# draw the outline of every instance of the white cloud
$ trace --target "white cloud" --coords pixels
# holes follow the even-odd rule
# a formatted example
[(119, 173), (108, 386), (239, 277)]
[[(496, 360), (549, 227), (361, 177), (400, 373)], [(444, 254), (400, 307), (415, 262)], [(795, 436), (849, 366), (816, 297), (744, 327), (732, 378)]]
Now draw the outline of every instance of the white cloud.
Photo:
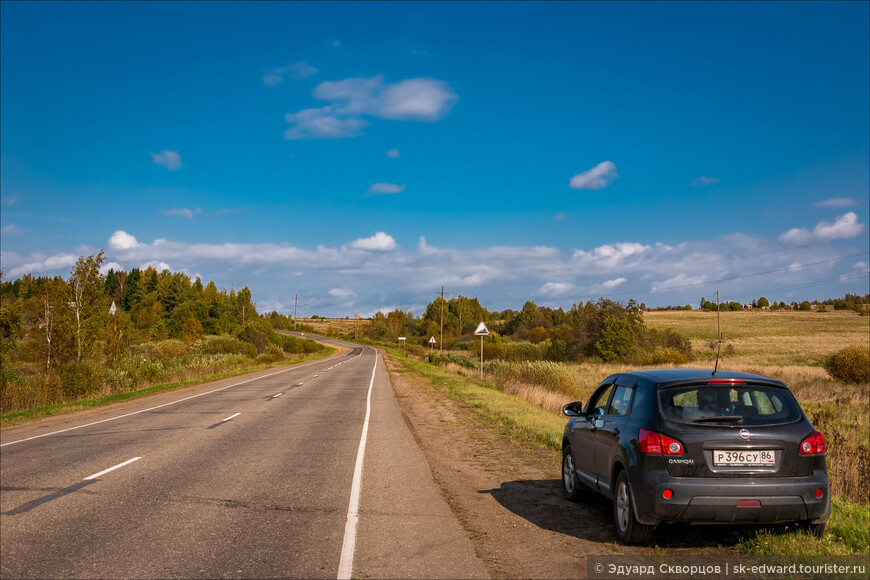
[(286, 66), (273, 68), (267, 71), (263, 78), (264, 84), (270, 87), (275, 87), (283, 81), (285, 76), (289, 75), (291, 79), (297, 80), (306, 78), (315, 74), (319, 71), (314, 67), (310, 65), (304, 60)]
[(396, 194), (400, 194), (406, 189), (406, 185), (398, 185), (390, 183), (384, 183), (376, 183), (370, 186), (368, 190), (368, 195)]
[(164, 166), (170, 171), (174, 171), (179, 169), (182, 167), (182, 163), (180, 153), (176, 151), (163, 150), (159, 153), (152, 153), (150, 154), (154, 163), (159, 166)]
[(392, 149), (388, 151), (387, 150), (386, 156), (389, 158), (393, 158), (393, 159), (401, 157), (400, 156), (400, 151), (397, 149)]
[(458, 100), (458, 96), (444, 81), (428, 78), (415, 78), (387, 84), (382, 74), (372, 77), (357, 77), (320, 83), (312, 93), (315, 99), (330, 102), (326, 107), (305, 110), (286, 115), (285, 120), (292, 125), (284, 134), (287, 139), (343, 138), (358, 136), (368, 124), (362, 117), (367, 116), (381, 119), (435, 122), (447, 115)]
[(581, 250), (575, 250), (572, 257), (579, 267), (601, 272), (606, 272), (632, 259), (637, 260), (643, 258), (643, 254), (649, 250), (650, 246), (637, 243), (627, 242), (626, 243), (606, 244), (598, 247), (589, 252)]
[(549, 282), (538, 288), (537, 293), (544, 296), (555, 297), (562, 297), (572, 292), (575, 288), (574, 284), (562, 282)]
[(5, 273), (11, 279), (19, 277), (25, 274), (47, 274), (67, 270), (76, 264), (78, 256), (72, 254), (64, 253), (51, 256), (45, 256), (40, 254), (36, 254), (29, 257), (29, 261), (25, 261), (13, 254), (4, 253), (2, 255), (2, 260), (5, 269), (10, 263), (16, 264)]
[(340, 298), (347, 298), (352, 297), (356, 295), (352, 290), (345, 288), (333, 288), (329, 290), (329, 295), (334, 296)]
[(140, 245), (139, 244), (135, 237), (122, 230), (118, 230), (113, 233), (109, 240), (109, 244), (110, 248), (118, 250), (125, 250), (135, 248)]
[(610, 185), (614, 179), (618, 177), (616, 165), (610, 161), (604, 161), (589, 170), (574, 176), (570, 179), (569, 187), (573, 189), (587, 189), (596, 190), (604, 188)]
[(564, 213), (559, 213), (554, 216), (553, 221), (560, 222), (560, 221), (564, 221), (566, 216), (565, 215)]
[(684, 273), (679, 274), (661, 282), (654, 282), (651, 286), (651, 292), (658, 293), (669, 289), (695, 285), (700, 284), (706, 281), (707, 277), (703, 275), (690, 276)]
[(778, 241), (792, 245), (804, 245), (812, 243), (829, 241), (854, 237), (861, 234), (864, 230), (863, 224), (858, 223), (858, 216), (853, 212), (849, 212), (841, 216), (837, 217), (834, 223), (824, 222), (819, 222), (812, 231), (802, 228), (792, 228), (778, 237)]
[(306, 109), (294, 114), (287, 114), (284, 119), (293, 125), (284, 132), (284, 137), (289, 140), (318, 139), (335, 139), (353, 137), (362, 135), (365, 128), (369, 126), (368, 122), (359, 118), (348, 118), (334, 113), (334, 107), (325, 107), (317, 109)]
[(833, 198), (820, 201), (814, 204), (817, 207), (828, 207), (837, 208), (854, 207), (858, 205), (857, 199), (846, 197), (842, 197), (840, 198)]
[(600, 285), (605, 289), (610, 290), (622, 285), (628, 280), (624, 277), (620, 277), (615, 279), (606, 281)]
[(721, 180), (718, 178), (705, 176), (701, 176), (701, 177), (694, 179), (690, 182), (690, 187), (701, 187), (713, 184), (718, 182)]
[(3, 235), (15, 235), (20, 233), (20, 229), (12, 223), (8, 225), (3, 227), (0, 231)]
[(395, 249), (397, 245), (394, 239), (389, 235), (384, 232), (377, 232), (374, 236), (367, 238), (362, 238), (355, 241), (350, 244), (351, 249), (370, 251), (389, 251)]
[(195, 214), (200, 213), (201, 209), (192, 210), (185, 208), (171, 208), (173, 209), (164, 210), (162, 213), (167, 216), (177, 216), (185, 218), (189, 220), (193, 219)]

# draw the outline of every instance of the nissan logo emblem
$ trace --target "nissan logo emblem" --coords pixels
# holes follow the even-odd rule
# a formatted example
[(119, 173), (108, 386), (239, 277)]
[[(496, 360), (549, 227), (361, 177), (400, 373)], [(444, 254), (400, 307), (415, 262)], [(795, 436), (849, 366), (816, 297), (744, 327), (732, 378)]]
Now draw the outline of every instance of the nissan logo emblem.
[(739, 433), (739, 435), (742, 439), (747, 440), (750, 438), (750, 433), (749, 431), (745, 429), (741, 429)]

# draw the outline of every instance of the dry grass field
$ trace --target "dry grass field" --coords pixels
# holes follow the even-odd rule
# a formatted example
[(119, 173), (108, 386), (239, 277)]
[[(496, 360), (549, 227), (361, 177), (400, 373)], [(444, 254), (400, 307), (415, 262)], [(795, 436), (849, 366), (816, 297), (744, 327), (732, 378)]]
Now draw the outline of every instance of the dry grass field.
[[(870, 346), (870, 316), (862, 316), (850, 311), (816, 312), (792, 311), (755, 311), (721, 312), (722, 346), (727, 365), (763, 367), (819, 366), (825, 357), (851, 344)], [(671, 328), (690, 338), (694, 352), (699, 356), (716, 357), (713, 345), (717, 336), (717, 314), (713, 312), (690, 311), (645, 312), (644, 319), (648, 327), (656, 329)]]

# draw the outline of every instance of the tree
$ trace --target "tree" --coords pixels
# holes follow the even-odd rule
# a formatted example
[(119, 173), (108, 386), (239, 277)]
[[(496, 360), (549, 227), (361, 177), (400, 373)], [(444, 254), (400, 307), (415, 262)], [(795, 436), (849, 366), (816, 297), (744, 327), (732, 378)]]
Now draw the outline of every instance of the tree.
[(36, 342), (36, 355), (42, 363), (46, 375), (51, 371), (55, 353), (58, 348), (59, 336), (64, 327), (62, 319), (58, 314), (63, 303), (64, 285), (63, 281), (59, 277), (55, 279), (42, 279), (38, 285), (35, 295), (28, 300), (28, 313), (35, 326), (39, 331), (39, 338)]
[(595, 347), (602, 359), (607, 362), (615, 362), (623, 359), (634, 349), (635, 336), (631, 326), (628, 322), (616, 316), (610, 316), (605, 321), (603, 330), (601, 334), (601, 338), (595, 343)]
[(119, 311), (111, 316), (104, 327), (103, 340), (104, 338), (104, 351), (111, 365), (116, 364), (120, 359), (126, 355), (132, 340), (132, 323), (129, 314), (123, 311)]
[(760, 308), (765, 308), (770, 306), (770, 304), (767, 298), (762, 296), (758, 300), (756, 305)]
[(86, 341), (91, 344), (93, 336), (99, 327), (97, 323), (105, 309), (103, 289), (103, 280), (99, 270), (104, 258), (104, 253), (101, 249), (98, 254), (79, 258), (72, 270), (69, 282), (69, 305), (75, 317), (76, 360), (80, 361), (83, 354), (83, 345)]
[(239, 324), (243, 326), (249, 321), (258, 315), (251, 301), (252, 294), (249, 288), (246, 286), (237, 293), (235, 301), (236, 315)]
[(181, 340), (187, 343), (190, 343), (200, 339), (203, 335), (203, 327), (197, 318), (190, 316), (185, 322), (181, 331)]

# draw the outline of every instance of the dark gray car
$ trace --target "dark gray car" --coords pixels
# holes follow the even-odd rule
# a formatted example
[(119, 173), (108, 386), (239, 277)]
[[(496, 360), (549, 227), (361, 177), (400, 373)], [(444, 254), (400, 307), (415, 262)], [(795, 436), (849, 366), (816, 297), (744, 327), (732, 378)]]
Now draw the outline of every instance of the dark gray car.
[(690, 369), (660, 369), (613, 374), (600, 384), (585, 407), (578, 401), (564, 406), (563, 413), (569, 417), (563, 436), (562, 490), (574, 502), (593, 489), (614, 501), (614, 519), (620, 541), (630, 544), (647, 544), (656, 525), (665, 522), (712, 523), (759, 523), (799, 522), (821, 537), (831, 509), (823, 436), (815, 430), (784, 382), (748, 373)]

